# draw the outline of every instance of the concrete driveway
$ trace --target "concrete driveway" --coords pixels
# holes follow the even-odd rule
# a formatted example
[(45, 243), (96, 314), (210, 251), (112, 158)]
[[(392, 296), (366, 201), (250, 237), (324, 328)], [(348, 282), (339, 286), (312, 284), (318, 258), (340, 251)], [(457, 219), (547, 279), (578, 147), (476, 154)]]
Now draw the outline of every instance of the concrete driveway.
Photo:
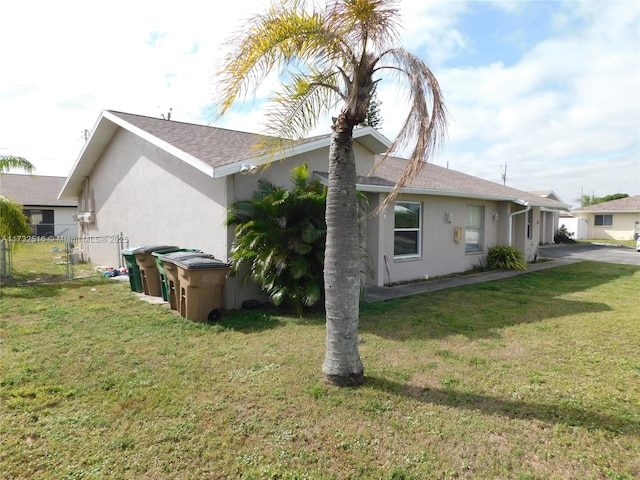
[(619, 246), (595, 244), (559, 244), (551, 245), (541, 246), (539, 251), (540, 257), (547, 258), (559, 258), (571, 260), (585, 260), (621, 264), (640, 265), (640, 253), (631, 248)]

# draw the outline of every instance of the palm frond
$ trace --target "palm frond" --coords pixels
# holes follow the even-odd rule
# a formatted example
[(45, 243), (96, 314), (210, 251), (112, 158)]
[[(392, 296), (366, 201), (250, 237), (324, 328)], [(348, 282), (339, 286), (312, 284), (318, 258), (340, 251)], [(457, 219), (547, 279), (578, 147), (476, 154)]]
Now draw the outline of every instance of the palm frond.
[(14, 156), (10, 155), (0, 155), (0, 173), (5, 173), (11, 170), (20, 170), (25, 172), (31, 174), (35, 172), (35, 166), (23, 157)]
[(340, 101), (345, 98), (336, 83), (336, 72), (324, 72), (311, 75), (305, 74), (294, 74), (287, 83), (281, 84), (281, 91), (273, 96), (272, 103), (268, 108), (266, 125), (268, 133), (278, 138), (293, 139), (301, 138), (316, 126), (321, 113), (328, 111)]
[(408, 89), (410, 104), (408, 115), (399, 133), (389, 149), (390, 153), (400, 150), (409, 145), (413, 146), (409, 161), (399, 180), (391, 193), (379, 208), (383, 208), (396, 198), (401, 188), (416, 177), (425, 162), (430, 160), (444, 140), (447, 126), (447, 114), (443, 94), (433, 72), (428, 67), (420, 58), (401, 48), (386, 51), (378, 61), (382, 61), (387, 57), (391, 57), (392, 65), (377, 66), (376, 71), (388, 69), (395, 73), (402, 80), (408, 81)]
[(217, 118), (225, 113), (239, 97), (255, 92), (263, 79), (276, 67), (283, 68), (295, 61), (304, 61), (315, 56), (326, 47), (322, 33), (324, 20), (321, 16), (313, 12), (308, 12), (301, 3), (295, 0), (272, 5), (267, 12), (250, 18), (241, 30), (227, 44), (230, 49), (223, 62), (223, 67), (219, 73), (221, 90), (217, 106)]

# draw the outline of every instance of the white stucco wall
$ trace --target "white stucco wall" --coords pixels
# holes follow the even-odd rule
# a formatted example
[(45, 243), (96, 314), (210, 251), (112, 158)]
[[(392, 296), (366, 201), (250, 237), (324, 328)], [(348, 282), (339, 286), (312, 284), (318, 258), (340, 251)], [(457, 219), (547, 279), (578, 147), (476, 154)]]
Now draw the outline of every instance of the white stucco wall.
[[(394, 258), (394, 213), (393, 206), (389, 206), (378, 218), (370, 218), (367, 223), (367, 247), (372, 257), (372, 266), (376, 273), (375, 278), (367, 278), (367, 283), (374, 284), (379, 286), (434, 277), (463, 272), (480, 265), (483, 261), (489, 248), (504, 241), (505, 230), (499, 228), (501, 221), (506, 221), (506, 216), (500, 217), (500, 210), (498, 202), (476, 200), (452, 197), (413, 195), (399, 195), (398, 200), (421, 202), (422, 223), (421, 256), (410, 258)], [(454, 229), (459, 226), (464, 229), (468, 205), (484, 206), (484, 237), (482, 241), (482, 251), (465, 253), (464, 233), (461, 241), (454, 241)], [(495, 221), (493, 215), (494, 211), (498, 213), (499, 220)], [(445, 211), (449, 212), (450, 223), (445, 215)], [(379, 245), (375, 241), (376, 237), (380, 239)]]
[(610, 213), (612, 216), (612, 226), (595, 226), (595, 214), (579, 214), (581, 218), (585, 218), (587, 225), (587, 239), (594, 239), (621, 240), (633, 240), (635, 232), (640, 232), (640, 213), (621, 213)]
[(198, 248), (219, 258), (226, 259), (227, 248), (224, 221), (225, 212), (222, 206), (226, 197), (226, 181), (222, 179), (213, 179), (127, 131), (119, 130), (90, 175), (88, 188), (92, 190), (95, 203), (95, 223), (84, 226), (83, 236), (90, 238), (83, 245), (86, 258), (96, 265), (119, 266), (121, 261), (113, 238), (121, 233), (128, 239), (129, 246), (150, 245), (175, 245), (186, 248)]
[(73, 215), (78, 213), (77, 207), (54, 207), (55, 231), (55, 237), (63, 237), (71, 239), (76, 239), (78, 236), (78, 223), (73, 219)]
[[(229, 250), (234, 239), (233, 229), (224, 227), (227, 205), (237, 200), (250, 198), (256, 189), (258, 179), (266, 178), (278, 185), (290, 187), (290, 171), (295, 166), (306, 163), (311, 171), (327, 171), (329, 148), (325, 148), (275, 163), (266, 169), (259, 169), (249, 175), (235, 175), (214, 179), (125, 130), (119, 129), (91, 173), (85, 189), (92, 193), (95, 206), (95, 223), (82, 225), (81, 236), (85, 239), (80, 245), (87, 260), (96, 265), (121, 266), (119, 235), (126, 237), (125, 246), (156, 245), (174, 245), (184, 248), (197, 248), (227, 261)], [(229, 276), (225, 285), (224, 308), (239, 308), (245, 299), (264, 297), (254, 284), (241, 282), (240, 276)], [(373, 165), (374, 155), (356, 142), (354, 150), (359, 159), (358, 174), (366, 174)]]
[(540, 214), (540, 233), (539, 242), (542, 244), (549, 244), (553, 243), (555, 233), (558, 228), (558, 213), (556, 212), (542, 211)]
[(524, 208), (519, 210), (515, 209), (512, 210), (512, 246), (523, 252), (527, 262), (531, 262), (537, 259), (539, 250), (541, 227), (541, 212), (539, 207), (531, 207), (532, 214), (531, 237), (527, 236), (527, 223), (528, 213), (524, 212)]

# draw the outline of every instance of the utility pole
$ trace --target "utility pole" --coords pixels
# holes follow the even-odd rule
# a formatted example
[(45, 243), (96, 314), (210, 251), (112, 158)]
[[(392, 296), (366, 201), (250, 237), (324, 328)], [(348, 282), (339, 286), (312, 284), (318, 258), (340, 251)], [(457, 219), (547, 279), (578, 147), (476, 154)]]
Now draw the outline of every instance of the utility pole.
[(507, 169), (507, 165), (506, 161), (504, 165), (504, 169), (502, 172), (502, 165), (501, 168), (501, 176), (503, 181), (503, 185), (506, 185)]

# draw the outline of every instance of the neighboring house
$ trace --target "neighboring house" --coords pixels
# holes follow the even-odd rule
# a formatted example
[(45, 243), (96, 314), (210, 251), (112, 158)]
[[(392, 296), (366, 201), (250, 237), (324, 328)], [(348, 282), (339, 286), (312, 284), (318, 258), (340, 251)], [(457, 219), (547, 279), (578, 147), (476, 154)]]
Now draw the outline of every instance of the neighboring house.
[(587, 238), (594, 239), (631, 240), (636, 239), (636, 234), (640, 234), (640, 194), (632, 197), (627, 197), (584, 207), (577, 208), (571, 212), (579, 218), (584, 218), (588, 226)]
[(73, 217), (77, 212), (77, 200), (73, 198), (65, 199), (58, 199), (58, 195), (67, 177), (42, 176), (23, 174), (9, 174), (5, 173), (0, 176), (0, 194), (14, 201), (23, 205), (25, 213), (29, 218), (33, 236), (46, 237), (58, 237), (75, 238), (78, 234), (77, 222)]
[[(556, 230), (558, 229), (560, 225), (559, 221), (562, 214), (568, 212), (559, 210), (555, 207), (549, 208), (550, 207), (540, 206), (541, 216), (540, 231), (541, 229), (540, 240), (540, 244), (548, 244), (553, 243)], [(535, 191), (531, 193), (556, 202), (563, 203), (559, 196), (551, 190), (546, 191)]]
[[(121, 262), (117, 249), (108, 239), (123, 234), (131, 245), (176, 245), (187, 248), (198, 248), (225, 260), (234, 239), (233, 229), (224, 226), (228, 206), (236, 200), (250, 198), (256, 189), (258, 179), (264, 177), (281, 186), (290, 187), (290, 170), (304, 162), (316, 176), (326, 183), (330, 135), (311, 138), (298, 143), (282, 154), (258, 155), (253, 145), (263, 137), (254, 134), (110, 111), (103, 111), (60, 193), (60, 198), (76, 199), (80, 205), (82, 249), (90, 262), (117, 267)], [(511, 245), (523, 251), (530, 262), (536, 258), (539, 243), (551, 243), (556, 226), (546, 227), (558, 210), (569, 210), (563, 203), (426, 163), (417, 179), (402, 190), (400, 196), (380, 214), (363, 216), (363, 244), (368, 254), (365, 283), (380, 286), (466, 271), (482, 263), (489, 248), (495, 245)], [(354, 144), (359, 190), (367, 195), (369, 214), (377, 209), (392, 189), (406, 163), (404, 159), (390, 158), (381, 163), (382, 155), (390, 146), (390, 141), (369, 126), (354, 130)], [(237, 308), (243, 300), (260, 295), (255, 285), (241, 283), (237, 277), (229, 277), (225, 289), (224, 308)]]

